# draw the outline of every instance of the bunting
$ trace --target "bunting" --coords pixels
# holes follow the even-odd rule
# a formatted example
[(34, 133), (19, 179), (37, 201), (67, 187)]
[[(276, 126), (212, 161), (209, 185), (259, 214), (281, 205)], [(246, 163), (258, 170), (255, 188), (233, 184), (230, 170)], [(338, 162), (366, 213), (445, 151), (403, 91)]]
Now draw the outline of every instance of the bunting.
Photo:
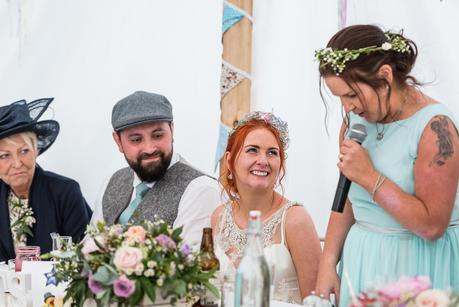
[(252, 18), (251, 14), (252, 8), (252, 0), (224, 0), (223, 5), (222, 34), (223, 47), (222, 66), (220, 82), (220, 100), (221, 112), (219, 130), (219, 134), (216, 151), (214, 169), (216, 170), (220, 161), (224, 154), (226, 147), (229, 134), (236, 121), (250, 110), (250, 97), (251, 77), (250, 73), (251, 63), (251, 50)]
[(222, 63), (222, 68), (220, 88), (221, 98), (228, 92), (238, 85), (244, 78), (251, 79), (249, 74), (235, 67), (223, 60)]

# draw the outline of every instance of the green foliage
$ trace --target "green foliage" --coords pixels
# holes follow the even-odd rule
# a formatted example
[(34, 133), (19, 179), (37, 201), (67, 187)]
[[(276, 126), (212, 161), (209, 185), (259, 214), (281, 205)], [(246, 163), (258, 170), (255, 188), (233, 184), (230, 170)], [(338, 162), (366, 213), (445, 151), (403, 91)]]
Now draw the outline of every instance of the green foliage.
[[(105, 306), (114, 302), (121, 306), (136, 306), (146, 296), (154, 303), (157, 299), (157, 288), (163, 299), (167, 300), (174, 305), (178, 300), (191, 297), (194, 289), (205, 287), (218, 296), (218, 290), (208, 281), (215, 276), (215, 271), (202, 271), (198, 262), (198, 255), (190, 252), (191, 250), (181, 238), (182, 228), (172, 229), (162, 220), (152, 222), (144, 222), (140, 225), (114, 225), (107, 228), (104, 223), (98, 222), (96, 227), (89, 227), (87, 231), (90, 238), (84, 242), (71, 247), (71, 251), (64, 257), (58, 257), (55, 274), (58, 282), (64, 281), (69, 282), (66, 295), (63, 301), (70, 302), (72, 306), (80, 306), (88, 299), (94, 299), (99, 306)], [(117, 297), (115, 287), (121, 281), (134, 286), (134, 290)]]
[(355, 60), (361, 56), (371, 54), (377, 52), (384, 52), (392, 50), (400, 53), (411, 52), (409, 43), (401, 36), (402, 35), (386, 32), (385, 35), (388, 41), (379, 46), (372, 46), (355, 49), (333, 49), (329, 47), (315, 51), (315, 59), (320, 62), (320, 68), (328, 65), (332, 67), (336, 74), (338, 75), (344, 71), (347, 62)]

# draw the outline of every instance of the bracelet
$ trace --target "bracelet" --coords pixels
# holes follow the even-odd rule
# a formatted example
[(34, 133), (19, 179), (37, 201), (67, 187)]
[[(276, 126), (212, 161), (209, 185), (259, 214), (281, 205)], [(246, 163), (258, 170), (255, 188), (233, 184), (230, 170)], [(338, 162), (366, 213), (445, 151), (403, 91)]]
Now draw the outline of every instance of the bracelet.
[(386, 178), (385, 176), (384, 176), (380, 173), (374, 185), (371, 193), (372, 199), (374, 202), (374, 197), (377, 190), (381, 187), (384, 182)]

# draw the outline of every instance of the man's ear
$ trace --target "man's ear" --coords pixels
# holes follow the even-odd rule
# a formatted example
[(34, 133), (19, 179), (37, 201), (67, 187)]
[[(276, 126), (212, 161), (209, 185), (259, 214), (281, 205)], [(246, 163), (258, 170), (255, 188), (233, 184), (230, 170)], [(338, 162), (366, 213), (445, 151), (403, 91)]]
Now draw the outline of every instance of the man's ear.
[(121, 141), (120, 135), (117, 133), (119, 132), (113, 131), (112, 135), (114, 140), (117, 145), (120, 152), (123, 153), (124, 153)]
[(170, 126), (169, 124), (171, 130), (172, 142), (174, 142), (174, 122), (170, 122)]
[(384, 78), (390, 84), (392, 84), (393, 78), (393, 71), (391, 66), (387, 64), (383, 64), (378, 70), (377, 75), (380, 77)]

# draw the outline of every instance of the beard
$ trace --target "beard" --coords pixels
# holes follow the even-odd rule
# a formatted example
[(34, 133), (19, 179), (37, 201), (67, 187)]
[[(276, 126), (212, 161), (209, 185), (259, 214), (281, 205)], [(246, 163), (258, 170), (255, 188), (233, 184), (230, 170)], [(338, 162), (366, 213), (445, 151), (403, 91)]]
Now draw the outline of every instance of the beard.
[[(148, 182), (153, 182), (163, 178), (170, 164), (172, 156), (172, 150), (167, 156), (164, 152), (156, 151), (151, 154), (147, 154), (145, 153), (138, 156), (136, 160), (130, 160), (125, 156), (127, 162), (137, 175), (141, 181)], [(156, 157), (158, 156), (160, 157), (159, 161), (155, 162), (151, 162), (142, 166), (142, 161), (148, 159), (152, 157)]]

